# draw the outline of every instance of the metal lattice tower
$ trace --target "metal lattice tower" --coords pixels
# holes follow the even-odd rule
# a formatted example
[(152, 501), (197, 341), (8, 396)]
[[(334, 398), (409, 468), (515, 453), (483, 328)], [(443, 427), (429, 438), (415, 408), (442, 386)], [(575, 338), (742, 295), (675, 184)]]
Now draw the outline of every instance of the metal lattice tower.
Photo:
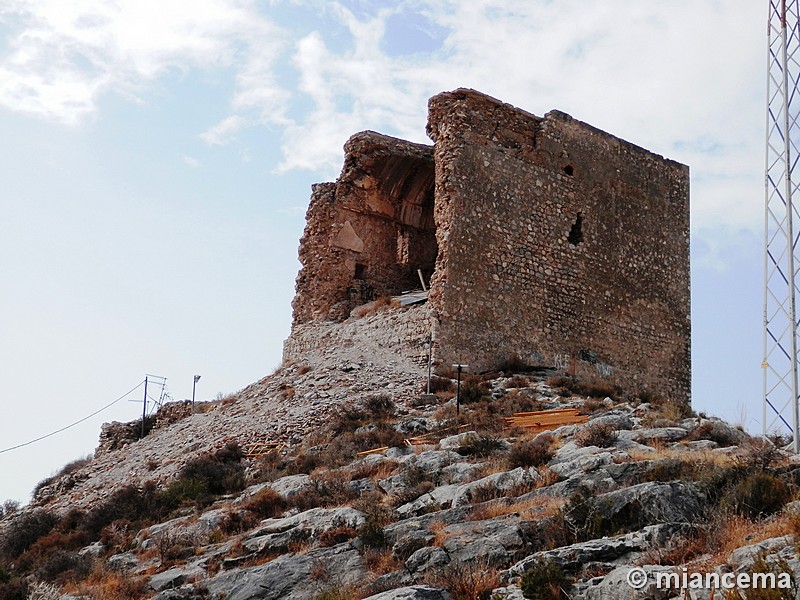
[(798, 187), (800, 172), (795, 172), (800, 154), (798, 147), (800, 128), (798, 121), (800, 102), (798, 91), (800, 84), (800, 0), (771, 0), (768, 24), (768, 54), (765, 222), (764, 348), (763, 371), (763, 434), (788, 427), (793, 436), (795, 452), (800, 452), (800, 433), (798, 425), (798, 367), (797, 272), (800, 261), (798, 230), (800, 220)]

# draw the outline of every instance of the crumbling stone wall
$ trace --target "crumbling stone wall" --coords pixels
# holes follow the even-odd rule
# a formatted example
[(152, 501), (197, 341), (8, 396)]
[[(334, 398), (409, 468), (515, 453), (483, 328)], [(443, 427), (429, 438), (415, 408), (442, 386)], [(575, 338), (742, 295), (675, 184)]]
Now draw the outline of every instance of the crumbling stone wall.
[(444, 364), (462, 362), (481, 372), (516, 357), (526, 364), (552, 365), (587, 378), (611, 378), (632, 391), (649, 390), (688, 400), (690, 386), (689, 220), (689, 168), (649, 152), (554, 110), (542, 119), (473, 91), (461, 90), (436, 96), (430, 100), (428, 131), (435, 144), (436, 184), (436, 220), (440, 251), (430, 299), (441, 321), (436, 358)]
[(297, 280), (297, 292), (293, 304), (295, 325), (321, 319), (339, 321), (347, 318), (353, 308), (380, 297), (394, 295), (420, 286), (418, 270), (428, 279), (433, 275), (437, 252), (433, 215), (434, 171), (431, 147), (370, 132), (353, 135), (345, 147), (345, 165), (337, 182), (313, 186), (306, 227), (300, 246), (300, 259), (303, 266)]
[(428, 132), (434, 149), (369, 132), (355, 135), (346, 146), (345, 166), (337, 183), (315, 186), (300, 254), (302, 265), (294, 306), (295, 328), (324, 320), (343, 321), (353, 307), (375, 297), (414, 287), (417, 267), (431, 279), (429, 306), (436, 324), (435, 361), (440, 370), (454, 363), (470, 364), (470, 371), (488, 371), (513, 360), (533, 366), (551, 367), (588, 379), (609, 379), (631, 392), (647, 391), (687, 400), (690, 394), (689, 169), (554, 110), (541, 118), (469, 89), (435, 95), (429, 102)]

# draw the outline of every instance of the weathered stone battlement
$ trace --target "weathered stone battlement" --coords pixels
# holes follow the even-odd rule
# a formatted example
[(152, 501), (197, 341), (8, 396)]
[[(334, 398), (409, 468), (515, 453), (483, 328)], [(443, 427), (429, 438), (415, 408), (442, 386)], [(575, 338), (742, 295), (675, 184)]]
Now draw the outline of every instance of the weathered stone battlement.
[(470, 89), (436, 95), (429, 103), (428, 134), (434, 142), (433, 148), (369, 132), (354, 135), (345, 146), (345, 165), (337, 182), (314, 186), (300, 251), (302, 265), (293, 306), (295, 331), (307, 331), (312, 322), (345, 320), (354, 307), (379, 297), (419, 287), (418, 269), (430, 285), (429, 306), (435, 325), (434, 357), (438, 367), (465, 362), (472, 371), (490, 370), (512, 359), (534, 366), (548, 366), (589, 379), (610, 378), (631, 392), (648, 391), (688, 400), (690, 391), (689, 168), (619, 139), (555, 110), (541, 118)]

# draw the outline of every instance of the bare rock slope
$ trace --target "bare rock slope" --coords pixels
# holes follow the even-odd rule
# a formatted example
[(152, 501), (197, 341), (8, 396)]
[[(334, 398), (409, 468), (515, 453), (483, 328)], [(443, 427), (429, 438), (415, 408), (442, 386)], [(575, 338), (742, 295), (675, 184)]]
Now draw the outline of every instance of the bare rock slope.
[[(726, 598), (724, 574), (772, 574), (775, 596), (741, 588), (746, 598), (795, 598), (800, 567), (795, 541), (800, 528), (796, 498), (800, 473), (794, 458), (767, 440), (753, 438), (721, 420), (691, 413), (686, 405), (659, 398), (619, 397), (611, 383), (590, 385), (550, 373), (509, 370), (466, 379), (462, 388), (463, 405), (456, 415), (453, 380), (435, 378), (433, 396), (423, 396), (425, 366), (417, 351), (401, 352), (378, 332), (409, 317), (407, 310), (390, 310), (348, 321), (329, 333), (342, 339), (337, 351), (315, 352), (311, 342), (302, 359), (231, 396), (193, 412), (170, 407), (146, 438), (114, 441), (87, 464), (64, 473), (41, 488), (30, 506), (0, 519), (0, 599), (45, 598), (196, 600), (303, 599), (450, 600), (545, 598)], [(575, 408), (589, 420), (543, 432), (506, 427), (503, 417), (517, 412)], [(715, 574), (704, 587), (669, 587), (669, 575)], [(257, 456), (243, 456), (250, 443), (284, 443)], [(628, 578), (633, 567), (645, 582)]]

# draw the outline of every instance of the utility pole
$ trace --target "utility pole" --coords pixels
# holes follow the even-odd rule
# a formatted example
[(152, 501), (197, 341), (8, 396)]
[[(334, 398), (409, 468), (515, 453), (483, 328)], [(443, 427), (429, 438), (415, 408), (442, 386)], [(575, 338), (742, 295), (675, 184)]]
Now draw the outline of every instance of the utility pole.
[(454, 364), (452, 365), (457, 371), (457, 395), (456, 399), (457, 419), (460, 414), (460, 399), (461, 381), (461, 377), (462, 371), (466, 369), (470, 365), (460, 364)]
[(194, 408), (195, 402), (195, 394), (196, 384), (201, 377), (202, 376), (195, 374), (197, 375), (194, 375), (193, 383), (192, 402), (192, 408)]
[(145, 423), (147, 407), (147, 396), (148, 376), (146, 375), (144, 386), (143, 411), (142, 415), (141, 428), (141, 438), (144, 438), (145, 434)]
[(432, 359), (432, 350), (433, 342), (432, 333), (429, 333), (426, 337), (423, 343), (423, 347), (427, 350), (427, 377), (426, 394), (430, 396), (431, 390), (431, 381)]
[(763, 379), (762, 434), (767, 434), (785, 426), (792, 434), (795, 453), (800, 453), (800, 427), (798, 411), (798, 370), (797, 271), (800, 260), (798, 233), (793, 220), (800, 218), (796, 204), (798, 184), (794, 171), (800, 157), (798, 147), (800, 104), (798, 93), (800, 84), (800, 0), (769, 0), (768, 37), (765, 208), (763, 347)]

